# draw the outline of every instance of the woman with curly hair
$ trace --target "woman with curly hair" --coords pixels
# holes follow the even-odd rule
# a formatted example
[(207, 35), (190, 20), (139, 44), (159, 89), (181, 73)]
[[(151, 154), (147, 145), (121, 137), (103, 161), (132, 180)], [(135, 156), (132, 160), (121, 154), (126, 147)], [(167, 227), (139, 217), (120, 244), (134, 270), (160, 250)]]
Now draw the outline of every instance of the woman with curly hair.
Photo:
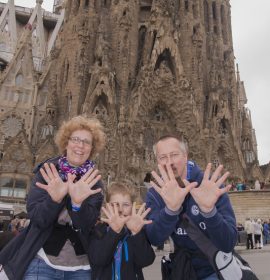
[(93, 228), (99, 216), (101, 205), (103, 200), (101, 176), (95, 167), (95, 163), (91, 160), (95, 155), (102, 151), (105, 145), (105, 136), (102, 125), (97, 119), (90, 119), (83, 116), (77, 116), (68, 121), (63, 123), (56, 135), (55, 141), (59, 149), (61, 155), (43, 162), (34, 171), (35, 175), (28, 195), (27, 208), (30, 225), (16, 238), (4, 248), (0, 255), (0, 262), (2, 266), (1, 279), (27, 280), (34, 279), (50, 280), (57, 279), (90, 279), (90, 267), (87, 255), (87, 237)]

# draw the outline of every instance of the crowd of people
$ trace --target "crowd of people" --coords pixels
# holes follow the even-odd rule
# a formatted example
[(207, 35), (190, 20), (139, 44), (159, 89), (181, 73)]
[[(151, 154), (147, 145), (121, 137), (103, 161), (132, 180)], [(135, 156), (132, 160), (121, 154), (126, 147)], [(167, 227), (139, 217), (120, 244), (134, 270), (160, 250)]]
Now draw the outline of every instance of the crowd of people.
[(29, 225), (30, 221), (29, 219), (18, 217), (14, 217), (10, 222), (7, 227), (8, 228), (5, 228), (4, 223), (0, 223), (0, 252), (4, 247), (4, 246), (16, 236), (26, 227)]
[[(233, 251), (237, 241), (237, 230), (235, 216), (227, 193), (232, 185), (224, 185), (230, 173), (222, 173), (223, 166), (219, 166), (212, 173), (210, 162), (203, 173), (195, 162), (188, 160), (188, 150), (185, 142), (173, 135), (166, 135), (157, 140), (153, 147), (158, 170), (152, 171), (145, 203), (137, 208), (132, 187), (122, 182), (114, 182), (105, 190), (99, 170), (94, 161), (95, 156), (105, 148), (105, 130), (97, 119), (89, 119), (83, 116), (77, 116), (63, 123), (56, 135), (56, 143), (61, 154), (40, 164), (34, 170), (34, 176), (27, 199), (27, 210), (30, 223), (0, 251), (0, 279), (18, 280), (43, 279), (53, 280), (58, 279), (127, 280), (144, 279), (142, 268), (150, 265), (154, 262), (155, 254), (152, 246), (159, 246), (170, 238), (174, 243), (176, 270), (186, 274), (184, 279), (218, 280), (218, 273), (213, 265), (206, 257), (196, 242), (187, 232), (185, 225), (189, 220), (218, 250), (228, 253)], [(190, 274), (184, 273), (187, 260), (191, 266)], [(185, 263), (179, 261), (184, 253)]]
[(257, 178), (254, 183), (250, 182), (251, 183), (244, 182), (232, 183), (232, 186), (231, 191), (238, 191), (255, 190), (261, 190), (265, 189), (266, 186), (264, 182), (260, 182)]
[(246, 249), (262, 249), (264, 245), (270, 243), (270, 218), (269, 221), (263, 221), (263, 223), (261, 219), (256, 219), (246, 218), (245, 224), (243, 229), (244, 229), (247, 235), (246, 242)]

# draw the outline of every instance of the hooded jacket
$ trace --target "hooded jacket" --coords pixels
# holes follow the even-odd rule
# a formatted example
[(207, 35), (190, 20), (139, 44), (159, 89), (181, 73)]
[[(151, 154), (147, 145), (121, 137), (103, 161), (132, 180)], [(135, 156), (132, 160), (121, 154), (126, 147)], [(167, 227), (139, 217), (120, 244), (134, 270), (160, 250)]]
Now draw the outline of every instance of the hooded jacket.
[[(202, 253), (193, 240), (191, 240), (184, 229), (180, 225), (184, 212), (188, 216), (213, 243), (219, 250), (226, 252), (231, 252), (236, 244), (237, 238), (237, 233), (235, 216), (227, 194), (222, 195), (218, 200), (213, 210), (209, 213), (202, 213), (192, 196), (188, 194), (183, 203), (180, 213), (174, 213), (168, 209), (160, 195), (152, 188), (148, 190), (146, 197), (146, 208), (150, 207), (151, 211), (148, 216), (148, 218), (154, 221), (146, 227), (146, 233), (151, 243), (156, 246), (163, 243), (170, 235), (173, 240), (176, 248), (185, 248), (194, 253), (194, 257), (192, 259), (192, 264), (197, 275), (198, 279), (202, 279), (210, 275), (215, 272), (209, 262), (206, 258), (201, 258), (195, 257)], [(199, 186), (203, 177), (203, 173), (197, 165), (191, 161), (187, 161), (187, 180), (191, 182), (197, 182)]]

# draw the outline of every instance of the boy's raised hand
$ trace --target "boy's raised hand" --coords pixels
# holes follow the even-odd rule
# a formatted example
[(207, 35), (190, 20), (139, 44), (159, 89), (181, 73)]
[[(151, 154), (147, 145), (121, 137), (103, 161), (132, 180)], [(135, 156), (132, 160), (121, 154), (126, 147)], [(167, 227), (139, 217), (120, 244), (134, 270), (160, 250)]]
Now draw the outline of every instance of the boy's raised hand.
[(119, 213), (118, 206), (115, 204), (112, 205), (108, 203), (106, 204), (106, 208), (102, 206), (102, 210), (105, 215), (108, 218), (101, 218), (101, 220), (108, 224), (114, 232), (120, 233), (126, 223), (130, 217), (131, 216), (120, 216)]
[(132, 211), (131, 215), (127, 221), (126, 220), (126, 225), (133, 235), (137, 234), (142, 228), (144, 225), (152, 223), (152, 221), (151, 220), (147, 220), (144, 218), (148, 215), (147, 214), (152, 210), (149, 208), (145, 210), (145, 204), (144, 202), (136, 213), (136, 202), (134, 202), (132, 207)]

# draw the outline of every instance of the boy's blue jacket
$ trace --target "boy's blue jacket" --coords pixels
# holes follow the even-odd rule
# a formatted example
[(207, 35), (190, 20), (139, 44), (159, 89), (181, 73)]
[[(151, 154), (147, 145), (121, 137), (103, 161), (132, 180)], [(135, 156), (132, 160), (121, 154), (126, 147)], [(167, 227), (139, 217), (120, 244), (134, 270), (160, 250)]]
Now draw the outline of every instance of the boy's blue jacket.
[[(192, 240), (188, 236), (184, 229), (180, 227), (180, 222), (184, 213), (186, 213), (189, 217), (213, 243), (219, 250), (226, 252), (231, 252), (236, 244), (237, 238), (237, 233), (235, 216), (227, 194), (222, 195), (217, 201), (216, 206), (212, 212), (207, 214), (201, 213), (199, 208), (192, 196), (189, 194), (185, 199), (180, 214), (176, 214), (168, 209), (160, 195), (152, 188), (150, 188), (146, 196), (146, 206), (151, 208), (151, 211), (148, 216), (148, 219), (152, 219), (153, 223), (146, 226), (146, 233), (151, 243), (156, 246), (163, 243), (169, 236), (173, 239), (175, 246), (189, 249), (197, 255), (201, 254), (200, 250)], [(214, 270), (206, 258), (199, 258), (194, 256), (192, 259), (192, 263), (196, 272), (198, 279), (202, 279), (214, 273)], [(187, 179), (191, 182), (198, 182), (198, 186), (201, 182), (203, 177), (203, 173), (195, 163), (191, 161), (188, 161), (187, 166)]]

